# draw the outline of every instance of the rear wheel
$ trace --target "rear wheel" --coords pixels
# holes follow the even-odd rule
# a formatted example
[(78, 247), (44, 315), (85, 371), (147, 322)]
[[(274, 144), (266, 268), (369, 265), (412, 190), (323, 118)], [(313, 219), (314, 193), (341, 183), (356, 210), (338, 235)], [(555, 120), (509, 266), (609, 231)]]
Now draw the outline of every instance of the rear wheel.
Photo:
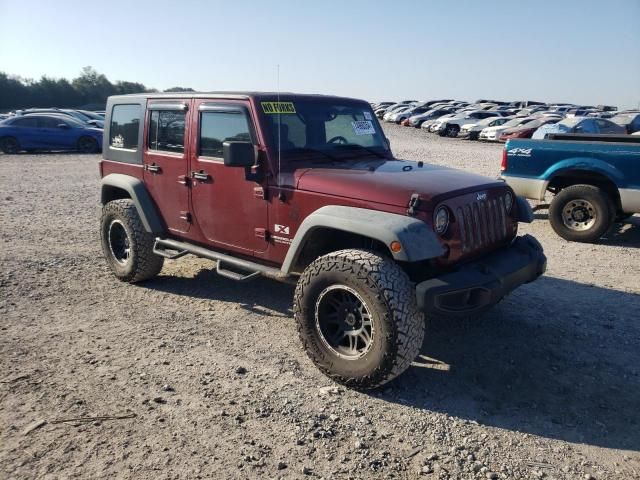
[(5, 137), (0, 140), (0, 150), (7, 154), (14, 154), (18, 153), (21, 149), (19, 143), (16, 138), (12, 137)]
[(604, 190), (592, 185), (573, 185), (562, 190), (553, 198), (549, 208), (549, 220), (554, 231), (563, 238), (570, 241), (585, 242), (595, 242), (612, 226), (615, 216), (615, 208), (609, 196)]
[(117, 278), (123, 281), (133, 283), (149, 279), (157, 275), (163, 267), (164, 258), (153, 253), (154, 237), (145, 230), (133, 201), (129, 199), (122, 199), (109, 202), (103, 208), (101, 223), (101, 236), (103, 251), (107, 263)]
[(95, 153), (98, 149), (98, 145), (97, 141), (93, 138), (84, 136), (79, 139), (77, 145), (78, 150), (83, 153)]
[(424, 319), (416, 304), (415, 291), (405, 272), (392, 260), (372, 252), (360, 250), (344, 250), (328, 254), (315, 260), (303, 273), (298, 282), (295, 294), (294, 309), (300, 338), (309, 357), (323, 373), (338, 382), (353, 388), (365, 390), (377, 387), (391, 380), (406, 370), (420, 351), (424, 335)]

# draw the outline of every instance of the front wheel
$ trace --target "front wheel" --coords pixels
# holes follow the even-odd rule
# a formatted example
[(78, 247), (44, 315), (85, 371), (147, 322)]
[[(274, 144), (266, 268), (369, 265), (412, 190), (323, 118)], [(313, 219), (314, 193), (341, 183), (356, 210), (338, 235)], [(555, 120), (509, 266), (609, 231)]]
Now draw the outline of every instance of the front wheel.
[(615, 216), (615, 208), (609, 196), (604, 190), (592, 185), (573, 185), (562, 190), (553, 198), (549, 207), (549, 220), (554, 231), (561, 237), (569, 241), (586, 242), (595, 242), (612, 226)]
[(406, 273), (392, 260), (372, 252), (352, 249), (333, 252), (317, 259), (305, 269), (297, 284), (294, 302), (294, 311), (300, 338), (309, 357), (322, 372), (337, 382), (356, 389), (365, 390), (378, 387), (398, 376), (408, 368), (419, 352), (423, 341), (425, 325), (423, 315), (417, 308), (415, 291)]

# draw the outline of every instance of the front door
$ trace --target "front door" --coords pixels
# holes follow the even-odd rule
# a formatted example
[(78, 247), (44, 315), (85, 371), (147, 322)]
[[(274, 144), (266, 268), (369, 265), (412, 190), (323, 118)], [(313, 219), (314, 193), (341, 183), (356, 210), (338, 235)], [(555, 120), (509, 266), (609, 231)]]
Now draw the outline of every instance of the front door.
[(178, 235), (188, 231), (192, 220), (188, 207), (189, 194), (188, 185), (188, 157), (185, 151), (185, 145), (190, 133), (190, 128), (187, 121), (189, 102), (175, 100), (149, 101), (145, 121), (145, 146), (143, 158), (145, 184), (170, 232)]
[[(39, 129), (41, 137), (46, 144), (52, 148), (75, 148), (78, 135), (75, 135), (73, 129), (78, 126), (70, 122), (67, 122), (63, 119), (55, 117), (43, 117), (39, 117)], [(67, 127), (62, 127), (62, 125), (66, 125)]]
[(264, 235), (268, 224), (267, 204), (262, 195), (262, 185), (248, 178), (244, 168), (224, 166), (223, 157), (223, 141), (250, 141), (257, 145), (255, 129), (251, 116), (248, 102), (240, 101), (196, 100), (191, 114), (191, 123), (198, 126), (194, 131), (191, 166), (191, 183), (192, 209), (197, 223), (206, 239), (219, 247), (250, 255), (265, 251), (268, 245)]

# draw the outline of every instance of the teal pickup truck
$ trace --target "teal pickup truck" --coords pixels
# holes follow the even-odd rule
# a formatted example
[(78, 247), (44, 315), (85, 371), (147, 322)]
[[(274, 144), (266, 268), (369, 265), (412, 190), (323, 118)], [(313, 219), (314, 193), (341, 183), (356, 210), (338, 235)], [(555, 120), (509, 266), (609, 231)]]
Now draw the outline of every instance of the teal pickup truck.
[(518, 195), (534, 200), (543, 201), (548, 191), (554, 196), (549, 207), (549, 220), (554, 231), (563, 238), (571, 241), (590, 242), (598, 240), (614, 223), (636, 213), (640, 213), (640, 137), (628, 135), (581, 135), (557, 134), (543, 140), (509, 140), (504, 147), (500, 177), (507, 182)]

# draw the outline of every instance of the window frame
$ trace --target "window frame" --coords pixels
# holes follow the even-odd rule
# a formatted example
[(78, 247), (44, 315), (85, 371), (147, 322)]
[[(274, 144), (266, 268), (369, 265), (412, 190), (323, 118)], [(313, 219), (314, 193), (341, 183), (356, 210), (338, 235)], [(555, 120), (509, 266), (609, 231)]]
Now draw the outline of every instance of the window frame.
[(110, 114), (109, 119), (109, 135), (107, 139), (106, 137), (108, 147), (110, 150), (114, 150), (122, 152), (137, 153), (139, 149), (139, 141), (141, 126), (139, 123), (138, 127), (138, 140), (135, 148), (131, 149), (131, 148), (116, 147), (111, 144), (111, 128), (112, 130), (114, 112), (117, 107), (125, 107), (136, 106), (140, 109), (145, 108), (141, 105), (136, 103), (120, 103), (112, 105)]
[(238, 103), (206, 102), (202, 102), (199, 106), (197, 112), (197, 127), (195, 147), (195, 157), (200, 161), (204, 161), (223, 164), (224, 160), (223, 156), (215, 156), (201, 155), (200, 151), (202, 136), (202, 115), (205, 113), (231, 113), (243, 115), (247, 122), (249, 133), (251, 143), (255, 146), (257, 145), (257, 136), (255, 126), (249, 109), (246, 105)]
[[(155, 155), (172, 156), (178, 158), (185, 158), (185, 153), (188, 147), (188, 138), (187, 134), (189, 118), (187, 105), (184, 103), (156, 103), (147, 105), (147, 110), (146, 123), (144, 129), (144, 150), (146, 154)], [(151, 131), (150, 127), (152, 115), (156, 111), (160, 113), (163, 112), (173, 112), (180, 111), (184, 113), (184, 117), (183, 148), (182, 152), (178, 152), (166, 150), (150, 149), (150, 139)]]

